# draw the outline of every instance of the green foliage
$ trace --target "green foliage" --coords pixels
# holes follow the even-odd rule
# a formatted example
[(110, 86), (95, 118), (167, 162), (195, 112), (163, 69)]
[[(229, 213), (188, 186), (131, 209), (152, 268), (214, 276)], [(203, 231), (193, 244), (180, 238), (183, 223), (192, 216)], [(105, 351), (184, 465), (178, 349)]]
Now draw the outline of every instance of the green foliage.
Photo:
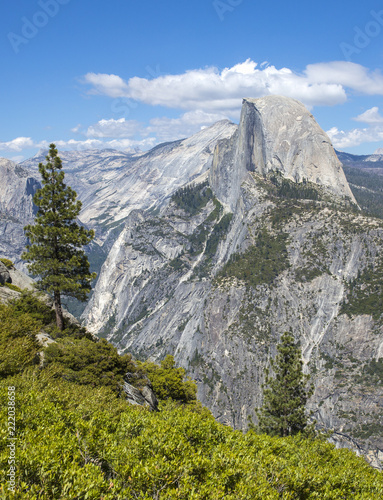
[(37, 500), (76, 499), (81, 500), (133, 500), (138, 499), (181, 500), (263, 500), (268, 499), (327, 500), (342, 499), (379, 500), (383, 493), (383, 478), (381, 472), (375, 470), (349, 450), (336, 450), (332, 444), (321, 441), (303, 439), (299, 436), (284, 438), (257, 435), (253, 432), (243, 433), (217, 423), (207, 410), (168, 403), (158, 413), (131, 406), (119, 399), (107, 388), (90, 388), (63, 381), (40, 377), (32, 373), (8, 379), (0, 384), (0, 417), (5, 423), (7, 416), (7, 387), (14, 386), (16, 394), (17, 464), (15, 493), (6, 497), (9, 452), (5, 424), (0, 429), (0, 480), (4, 486), (2, 498)]
[(295, 199), (300, 199), (319, 200), (320, 198), (318, 191), (318, 188), (315, 184), (307, 182), (308, 181), (304, 179), (301, 183), (294, 182), (290, 180), (284, 178), (279, 174), (275, 173), (270, 176), (270, 180), (273, 185), (277, 187), (274, 193), (278, 198)]
[(171, 199), (178, 207), (182, 209), (190, 215), (194, 215), (200, 211), (207, 204), (209, 200), (213, 199), (213, 195), (211, 190), (208, 186), (208, 182), (206, 180), (204, 183), (197, 185), (192, 185), (181, 188), (172, 195)]
[(280, 343), (277, 346), (278, 353), (275, 360), (272, 360), (271, 364), (275, 375), (271, 378), (267, 373), (265, 386), (269, 387), (263, 391), (263, 405), (258, 411), (259, 422), (258, 427), (260, 431), (272, 435), (283, 437), (303, 432), (313, 432), (312, 426), (308, 426), (305, 410), (306, 403), (312, 393), (312, 386), (307, 390), (307, 384), (310, 376), (303, 374), (302, 367), (301, 350), (295, 343), (292, 335), (287, 332), (282, 335)]
[(2, 262), (8, 269), (12, 269), (14, 266), (13, 262), (10, 260), (6, 258), (0, 258), (0, 262)]
[(185, 370), (180, 367), (175, 367), (175, 362), (173, 356), (169, 355), (162, 361), (160, 366), (154, 363), (147, 361), (141, 365), (152, 383), (153, 389), (159, 399), (165, 400), (170, 398), (171, 399), (185, 403), (191, 402), (196, 400), (196, 394), (197, 388), (195, 382), (188, 378), (185, 381)]
[(25, 233), (30, 242), (27, 246), (27, 251), (23, 253), (22, 258), (27, 261), (29, 270), (32, 274), (41, 277), (36, 286), (41, 290), (54, 294), (58, 327), (63, 330), (63, 319), (61, 307), (61, 298), (62, 294), (84, 301), (90, 291), (90, 284), (95, 277), (95, 273), (90, 273), (88, 260), (82, 247), (88, 244), (94, 237), (94, 232), (78, 225), (76, 219), (80, 212), (82, 206), (75, 192), (64, 183), (64, 173), (62, 169), (62, 164), (54, 144), (51, 143), (46, 165), (40, 162), (39, 166), (43, 187), (35, 193), (33, 200), (38, 209), (34, 225), (25, 226)]
[(14, 291), (21, 292), (22, 292), (22, 289), (19, 287), (11, 283), (5, 283), (5, 286)]
[(260, 231), (256, 240), (255, 245), (252, 246), (243, 253), (233, 255), (217, 276), (217, 278), (237, 277), (253, 287), (263, 283), (271, 284), (274, 280), (281, 272), (289, 267), (287, 247), (286, 246), (288, 235), (284, 233), (279, 233), (276, 235), (271, 235), (265, 228)]
[(45, 350), (44, 365), (50, 369), (50, 372), (66, 380), (83, 385), (89, 385), (93, 387), (102, 386), (107, 386), (118, 392), (124, 375), (128, 372), (136, 371), (129, 355), (120, 356), (115, 348), (104, 339), (97, 341), (93, 341), (86, 338), (78, 339), (71, 337), (64, 337), (59, 342), (50, 344)]
[(18, 313), (14, 307), (0, 304), (0, 377), (6, 377), (21, 372), (27, 367), (38, 363), (39, 359), (37, 354), (39, 345), (35, 335), (39, 332), (42, 326), (40, 322), (29, 315), (25, 313)]
[(373, 359), (368, 363), (364, 366), (363, 371), (364, 376), (369, 378), (372, 383), (374, 384), (378, 384), (383, 385), (383, 358), (379, 358), (378, 360)]
[(383, 263), (382, 261), (368, 267), (353, 280), (349, 285), (349, 289), (346, 301), (342, 304), (340, 312), (349, 315), (347, 316), (368, 314), (372, 316), (374, 320), (378, 321), (382, 319), (383, 311)]

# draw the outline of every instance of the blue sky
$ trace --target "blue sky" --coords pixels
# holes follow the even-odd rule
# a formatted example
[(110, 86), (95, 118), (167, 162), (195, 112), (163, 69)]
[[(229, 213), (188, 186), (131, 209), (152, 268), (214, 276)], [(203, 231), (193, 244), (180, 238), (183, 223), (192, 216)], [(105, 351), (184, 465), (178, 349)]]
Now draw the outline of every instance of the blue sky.
[(118, 148), (127, 149), (136, 147), (147, 149), (158, 143), (188, 136), (220, 119), (227, 118), (238, 122), (242, 98), (276, 94), (287, 95), (303, 101), (332, 140), (336, 148), (356, 154), (368, 154), (383, 146), (383, 3), (376, 1), (323, 2), (231, 0), (167, 0), (160, 2), (152, 0), (112, 0), (105, 2), (94, 0), (20, 0), (2, 5), (0, 20), (0, 51), (3, 73), (0, 83), (0, 156), (20, 161), (31, 156), (52, 141), (61, 149)]

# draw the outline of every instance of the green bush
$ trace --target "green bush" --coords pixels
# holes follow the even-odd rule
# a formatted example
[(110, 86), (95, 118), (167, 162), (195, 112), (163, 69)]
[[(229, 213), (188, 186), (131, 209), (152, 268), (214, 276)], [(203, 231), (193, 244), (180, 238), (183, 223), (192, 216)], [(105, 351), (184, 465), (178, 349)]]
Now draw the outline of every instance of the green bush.
[(171, 399), (185, 403), (196, 400), (196, 394), (197, 388), (195, 382), (188, 378), (185, 380), (186, 371), (180, 367), (175, 367), (175, 362), (173, 356), (169, 355), (162, 361), (160, 366), (151, 362), (145, 362), (140, 365), (145, 372), (152, 383), (153, 389), (159, 399), (164, 400)]
[(0, 262), (2, 262), (8, 269), (12, 269), (14, 266), (13, 262), (10, 260), (6, 258), (0, 258)]
[(376, 500), (383, 498), (383, 475), (349, 450), (336, 450), (333, 445), (322, 441), (306, 440), (299, 436), (287, 438), (275, 438), (250, 432), (244, 434), (218, 423), (207, 411), (200, 413), (186, 406), (178, 406), (172, 402), (162, 406), (162, 411), (157, 413), (133, 406), (119, 399), (107, 387), (90, 388), (63, 381), (37, 377), (33, 372), (2, 381), (0, 385), (0, 413), (2, 421), (6, 421), (8, 386), (14, 386), (16, 395), (17, 461), (15, 494), (6, 496), (9, 451), (5, 426), (1, 426), (0, 457), (0, 478), (3, 485), (3, 497), (18, 500), (94, 499), (113, 500), (153, 499), (214, 500), (317, 499), (326, 500), (343, 499)]
[(130, 355), (119, 356), (117, 349), (104, 339), (97, 342), (85, 338), (77, 339), (73, 337), (64, 337), (57, 342), (49, 345), (45, 350), (44, 364), (57, 376), (69, 381), (84, 385), (89, 385), (93, 387), (101, 386), (105, 386), (109, 387), (117, 392), (119, 392), (123, 377), (126, 373), (136, 371)]
[(6, 377), (23, 371), (27, 366), (31, 366), (39, 362), (38, 354), (39, 344), (36, 338), (36, 334), (41, 330), (42, 325), (39, 321), (24, 313), (20, 314), (16, 313), (12, 307), (0, 304), (0, 377)]
[(20, 292), (21, 294), (22, 290), (22, 289), (15, 285), (10, 283), (5, 283), (5, 287), (6, 286), (10, 289), (14, 291)]

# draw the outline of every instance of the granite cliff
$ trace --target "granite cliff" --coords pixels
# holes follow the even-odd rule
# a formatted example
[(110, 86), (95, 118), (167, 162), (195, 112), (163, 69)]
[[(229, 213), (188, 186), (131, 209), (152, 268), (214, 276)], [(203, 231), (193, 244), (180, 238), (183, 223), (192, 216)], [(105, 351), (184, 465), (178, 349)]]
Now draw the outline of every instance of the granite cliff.
[(32, 199), (35, 192), (40, 186), (36, 177), (28, 170), (7, 159), (0, 158), (0, 177), (1, 181), (0, 192), (0, 254), (5, 255), (14, 262), (19, 267), (24, 268), (24, 264), (21, 260), (20, 255), (24, 250), (26, 242), (23, 228), (25, 225), (33, 222), (35, 213), (35, 208)]
[(291, 99), (274, 96), (255, 100), (245, 99), (238, 131), (216, 144), (210, 170), (192, 185), (176, 192), (168, 203), (160, 204), (158, 214), (142, 210), (131, 211), (105, 262), (93, 296), (84, 314), (85, 324), (92, 330), (103, 334), (123, 351), (128, 351), (139, 357), (160, 359), (170, 352), (198, 383), (198, 395), (218, 419), (239, 428), (246, 427), (248, 417), (261, 402), (264, 373), (281, 334), (289, 329), (301, 343), (306, 369), (311, 375), (316, 390), (309, 404), (319, 425), (335, 431), (332, 439), (340, 445), (359, 450), (377, 467), (382, 459), (383, 351), (383, 305), (382, 301), (383, 263), (383, 226), (381, 221), (361, 214), (328, 138), (301, 104)]

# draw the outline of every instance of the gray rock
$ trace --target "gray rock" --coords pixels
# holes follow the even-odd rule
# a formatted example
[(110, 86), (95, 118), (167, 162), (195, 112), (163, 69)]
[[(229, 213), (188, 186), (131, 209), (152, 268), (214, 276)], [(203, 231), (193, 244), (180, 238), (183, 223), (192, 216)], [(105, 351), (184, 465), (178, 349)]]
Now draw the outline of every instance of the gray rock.
[(279, 96), (268, 96), (257, 99), (244, 99), (238, 131), (236, 135), (217, 144), (210, 174), (210, 183), (218, 198), (234, 210), (239, 197), (240, 187), (249, 172), (256, 172), (262, 176), (276, 170), (286, 178), (296, 182), (308, 181), (322, 186), (333, 195), (347, 198), (355, 203), (354, 197), (349, 187), (341, 165), (328, 137), (302, 103), (291, 98)]
[(20, 258), (21, 254), (24, 250), (27, 242), (24, 233), (24, 226), (33, 222), (36, 208), (33, 204), (33, 196), (36, 190), (40, 185), (34, 174), (7, 159), (0, 158), (0, 254), (5, 255), (13, 261), (18, 268), (26, 270), (24, 262)]
[(149, 386), (145, 386), (141, 389), (136, 388), (132, 385), (125, 381), (123, 382), (122, 388), (127, 400), (130, 404), (148, 407), (153, 411), (157, 411), (158, 403), (157, 399), (151, 388)]
[(0, 264), (0, 285), (4, 285), (6, 283), (12, 283), (12, 281), (9, 270), (8, 269), (1, 261)]

